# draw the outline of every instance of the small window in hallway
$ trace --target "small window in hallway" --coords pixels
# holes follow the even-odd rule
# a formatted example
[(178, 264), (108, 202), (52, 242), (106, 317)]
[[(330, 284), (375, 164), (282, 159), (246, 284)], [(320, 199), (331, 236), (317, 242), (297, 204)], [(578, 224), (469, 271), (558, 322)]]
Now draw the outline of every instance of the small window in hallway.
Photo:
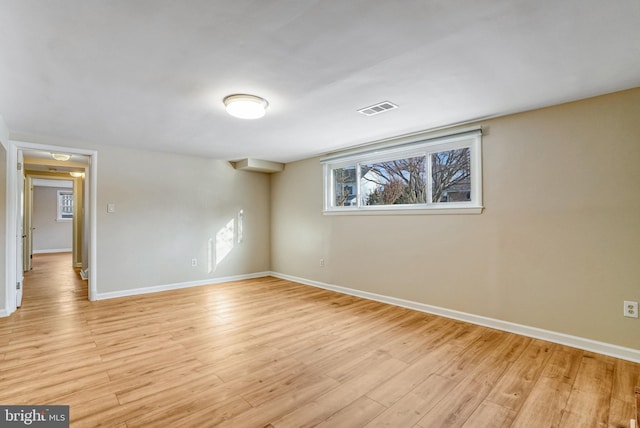
[(60, 221), (71, 220), (73, 217), (73, 192), (66, 190), (57, 190), (57, 220)]

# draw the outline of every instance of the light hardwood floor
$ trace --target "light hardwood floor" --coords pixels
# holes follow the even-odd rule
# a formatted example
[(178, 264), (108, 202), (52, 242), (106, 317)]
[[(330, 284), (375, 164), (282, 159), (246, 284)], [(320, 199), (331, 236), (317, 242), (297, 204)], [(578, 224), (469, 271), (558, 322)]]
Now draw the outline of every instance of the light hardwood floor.
[(0, 319), (0, 404), (70, 404), (72, 427), (112, 426), (117, 427), (395, 427), (627, 427), (635, 409), (634, 385), (640, 385), (640, 365), (563, 346), (272, 278), (236, 282), (88, 303), (86, 285), (70, 267), (69, 254), (35, 255), (33, 271), (27, 274), (23, 307), (10, 317)]

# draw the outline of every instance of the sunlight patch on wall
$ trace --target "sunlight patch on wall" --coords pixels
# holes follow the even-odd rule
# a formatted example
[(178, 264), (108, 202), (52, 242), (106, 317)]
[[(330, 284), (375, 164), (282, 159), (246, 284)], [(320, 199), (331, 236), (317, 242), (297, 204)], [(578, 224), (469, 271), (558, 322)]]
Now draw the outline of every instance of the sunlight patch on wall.
[(234, 239), (235, 219), (233, 218), (228, 222), (218, 231), (216, 235), (215, 256), (215, 262), (216, 266), (222, 262), (233, 249), (234, 245)]
[(244, 237), (244, 210), (240, 210), (235, 217), (230, 219), (224, 226), (220, 228), (216, 234), (215, 239), (209, 238), (207, 246), (208, 273), (214, 272), (219, 264), (231, 253), (235, 245), (243, 243)]

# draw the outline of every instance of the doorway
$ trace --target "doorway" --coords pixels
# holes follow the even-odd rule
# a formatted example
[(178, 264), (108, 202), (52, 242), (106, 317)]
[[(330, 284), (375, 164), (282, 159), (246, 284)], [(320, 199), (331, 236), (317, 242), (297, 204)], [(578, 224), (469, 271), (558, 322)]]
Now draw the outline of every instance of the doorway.
[[(24, 151), (25, 188), (24, 193), (23, 260), (23, 268), (24, 274), (22, 299), (28, 304), (30, 299), (36, 301), (44, 289), (40, 288), (27, 293), (34, 284), (33, 278), (64, 278), (60, 275), (66, 269), (68, 274), (77, 276), (82, 264), (81, 253), (82, 239), (73, 239), (82, 236), (82, 192), (78, 195), (78, 188), (82, 187), (81, 181), (83, 172), (77, 174), (79, 180), (71, 179), (69, 172), (61, 171), (57, 168), (49, 167), (49, 171), (40, 171), (40, 165), (34, 164), (29, 152)], [(54, 264), (44, 262), (56, 254), (58, 263)], [(50, 281), (51, 291), (58, 288), (59, 281)], [(17, 307), (23, 307), (18, 295), (16, 301)], [(87, 286), (86, 281), (83, 285), (87, 295)]]
[[(72, 199), (61, 191), (63, 203), (72, 203), (74, 210), (71, 216), (67, 213), (62, 215), (63, 220), (72, 222), (72, 260), (70, 268), (79, 270), (83, 278), (87, 280), (87, 297), (92, 301), (96, 293), (96, 221), (97, 151), (14, 141), (10, 141), (7, 150), (7, 244), (7, 267), (16, 265), (16, 269), (7, 268), (6, 273), (7, 279), (6, 284), (15, 284), (16, 288), (9, 286), (6, 289), (7, 314), (14, 312), (20, 304), (18, 299), (22, 293), (22, 273), (31, 269), (34, 251), (33, 240), (33, 180), (59, 180), (72, 182)], [(24, 187), (19, 185), (24, 182)]]

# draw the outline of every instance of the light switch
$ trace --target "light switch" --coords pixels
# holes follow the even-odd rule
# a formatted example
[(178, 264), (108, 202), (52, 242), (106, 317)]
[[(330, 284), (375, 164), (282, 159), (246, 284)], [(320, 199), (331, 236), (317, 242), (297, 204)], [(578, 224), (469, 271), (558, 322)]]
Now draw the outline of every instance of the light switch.
[(107, 212), (110, 213), (114, 213), (115, 211), (115, 204), (111, 203), (110, 202), (107, 206)]

